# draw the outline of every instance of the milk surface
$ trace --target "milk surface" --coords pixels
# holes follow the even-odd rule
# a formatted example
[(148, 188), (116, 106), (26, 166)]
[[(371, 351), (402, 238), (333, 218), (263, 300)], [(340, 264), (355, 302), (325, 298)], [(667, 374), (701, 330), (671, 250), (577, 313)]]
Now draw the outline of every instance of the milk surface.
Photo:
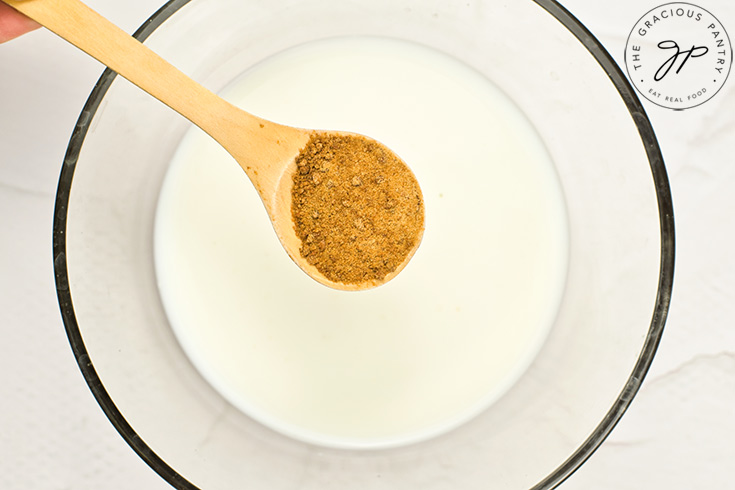
[(186, 135), (171, 165), (161, 193), (155, 228), (155, 264), (161, 297), (176, 336), (195, 367), (232, 405), (274, 430), (310, 443), (347, 448), (379, 448), (416, 442), (450, 430), (484, 410), (505, 393), (532, 362), (552, 326), (563, 291), (567, 267), (568, 233), (562, 190), (544, 145), (519, 109), (486, 78), (451, 57), (419, 45), (382, 38), (336, 38), (309, 43), (274, 56), (249, 69), (220, 95), (260, 117), (295, 126), (353, 131), (375, 137), (401, 156), (416, 174), (425, 198), (426, 228), (422, 244), (406, 269), (388, 284), (365, 292), (337, 292), (314, 282), (292, 263), (279, 243), (260, 200), (243, 171), (222, 148), (195, 127)]

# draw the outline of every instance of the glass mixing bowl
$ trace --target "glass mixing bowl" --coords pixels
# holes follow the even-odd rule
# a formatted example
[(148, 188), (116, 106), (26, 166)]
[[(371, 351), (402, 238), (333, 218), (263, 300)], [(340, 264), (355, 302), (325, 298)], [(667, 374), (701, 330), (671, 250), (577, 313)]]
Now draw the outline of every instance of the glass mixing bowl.
[(205, 87), (218, 92), (251, 65), (279, 51), (313, 40), (346, 35), (367, 35), (405, 39), (444, 52), (477, 70), (503, 90), (531, 121), (554, 161), (567, 206), (570, 251), (567, 279), (557, 318), (544, 345), (524, 374), (502, 397), (476, 417), (447, 433), (418, 443), (374, 450), (338, 449), (305, 443), (274, 432), (236, 409), (206, 382), (182, 351), (169, 324), (157, 289), (153, 252), (154, 219), (161, 186), (170, 162), (190, 123), (108, 70), (95, 86), (73, 133), (60, 177), (54, 225), (54, 259), (59, 302), (72, 349), (95, 398), (127, 443), (174, 488), (215, 490), (246, 486), (260, 489), (315, 488), (543, 489), (556, 487), (592, 454), (627, 409), (650, 365), (663, 330), (672, 288), (674, 247), (672, 203), (663, 161), (650, 123), (631, 87), (604, 48), (575, 18), (552, 0), (506, 2), (501, 0), (420, 2), (407, 0), (333, 2), (316, 0), (174, 0), (163, 6), (135, 35)]

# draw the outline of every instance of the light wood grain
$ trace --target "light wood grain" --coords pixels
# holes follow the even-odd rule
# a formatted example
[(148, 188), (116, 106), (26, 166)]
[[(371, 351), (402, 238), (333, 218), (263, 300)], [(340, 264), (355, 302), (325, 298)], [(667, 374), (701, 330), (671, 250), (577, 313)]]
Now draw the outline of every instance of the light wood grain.
[[(414, 253), (414, 249), (399, 268), (382, 280), (355, 284), (336, 283), (326, 278), (300, 255), (301, 241), (294, 232), (291, 209), (291, 191), (296, 158), (311, 136), (313, 130), (295, 128), (278, 124), (255, 116), (234, 106), (197, 83), (131, 36), (78, 0), (0, 0), (21, 12), (94, 58), (176, 111), (206, 132), (230, 153), (247, 174), (260, 195), (279, 239), (292, 260), (309, 275), (322, 284), (340, 290), (359, 290), (377, 286), (391, 279), (401, 271)], [(329, 132), (336, 134), (347, 134), (343, 132)]]

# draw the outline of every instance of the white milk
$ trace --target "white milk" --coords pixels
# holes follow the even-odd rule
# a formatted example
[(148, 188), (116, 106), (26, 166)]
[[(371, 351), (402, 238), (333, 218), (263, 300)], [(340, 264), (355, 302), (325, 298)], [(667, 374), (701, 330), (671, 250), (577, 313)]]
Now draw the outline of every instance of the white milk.
[(567, 264), (567, 224), (561, 188), (546, 150), (524, 115), (492, 83), (467, 66), (439, 52), (401, 41), (373, 38), (341, 38), (310, 43), (274, 56), (249, 70), (222, 93), (226, 99), (262, 117), (300, 127), (340, 129), (371, 135), (398, 153), (415, 172), (425, 196), (426, 228), (421, 247), (404, 271), (390, 283), (366, 292), (339, 292), (317, 284), (293, 264), (279, 244), (259, 198), (242, 170), (219, 146), (195, 128), (184, 138), (166, 179), (160, 199), (155, 232), (155, 260), (161, 295), (174, 332), (196, 368), (227, 400), (253, 418), (282, 433), (312, 443), (338, 447), (375, 448), (415, 442), (449, 430), (489, 407), (521, 376), (539, 350), (553, 322), (563, 290)]

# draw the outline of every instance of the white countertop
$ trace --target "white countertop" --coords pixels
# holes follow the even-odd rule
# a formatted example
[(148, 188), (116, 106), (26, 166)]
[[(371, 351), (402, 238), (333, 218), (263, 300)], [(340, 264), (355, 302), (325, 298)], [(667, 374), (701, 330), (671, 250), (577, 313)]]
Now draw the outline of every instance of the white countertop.
[[(77, 367), (67, 341), (56, 300), (51, 253), (52, 216), (57, 179), (71, 130), (91, 89), (103, 67), (43, 29), (0, 47), (0, 327), (2, 331), (0, 347), (0, 489), (170, 489), (125, 443), (96, 404)], [(735, 331), (732, 320), (735, 316), (735, 256), (731, 240), (735, 239), (735, 150), (735, 75), (731, 75), (721, 92), (702, 106), (677, 113), (643, 101), (664, 154), (674, 199), (677, 248), (674, 294), (664, 336), (652, 367), (630, 409), (608, 439), (562, 487), (566, 489), (732, 488), (735, 480)], [(665, 2), (661, 0), (606, 2), (599, 0), (568, 0), (562, 3), (596, 35), (621, 66), (626, 39), (634, 23), (648, 10)], [(88, 0), (88, 4), (131, 33), (160, 5), (158, 0)], [(714, 14), (735, 36), (735, 1), (701, 0), (696, 3)]]

